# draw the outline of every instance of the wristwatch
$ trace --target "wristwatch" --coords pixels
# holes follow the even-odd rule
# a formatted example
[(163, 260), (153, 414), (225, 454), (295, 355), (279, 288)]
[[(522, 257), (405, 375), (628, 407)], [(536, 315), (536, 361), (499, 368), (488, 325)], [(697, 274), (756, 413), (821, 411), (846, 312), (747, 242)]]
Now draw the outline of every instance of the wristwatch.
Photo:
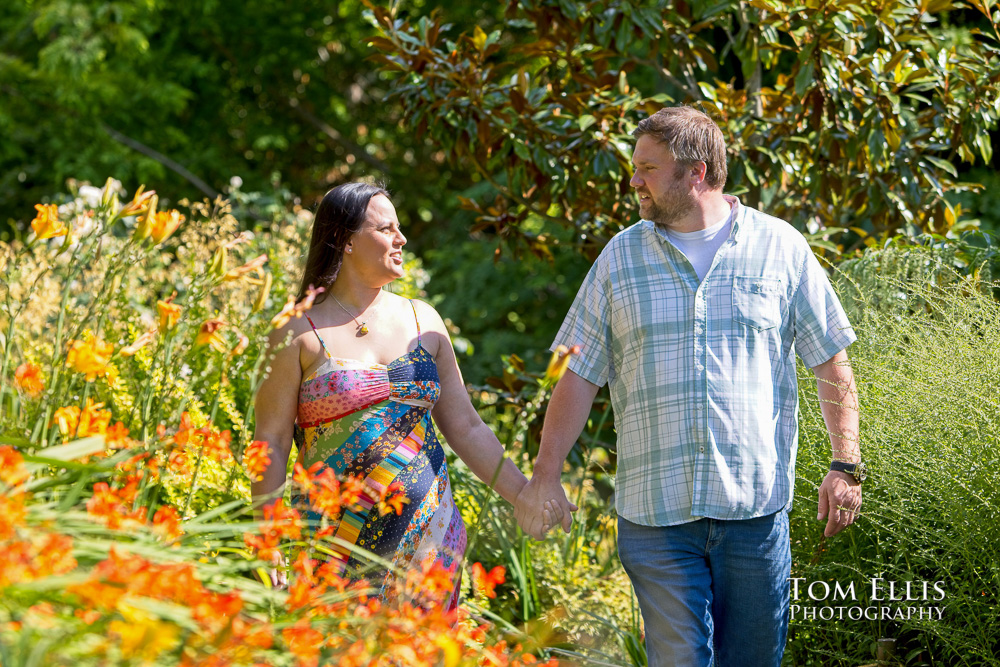
[(830, 471), (837, 471), (846, 473), (852, 476), (858, 484), (863, 483), (867, 476), (867, 470), (866, 466), (863, 462), (851, 463), (834, 460), (830, 466)]

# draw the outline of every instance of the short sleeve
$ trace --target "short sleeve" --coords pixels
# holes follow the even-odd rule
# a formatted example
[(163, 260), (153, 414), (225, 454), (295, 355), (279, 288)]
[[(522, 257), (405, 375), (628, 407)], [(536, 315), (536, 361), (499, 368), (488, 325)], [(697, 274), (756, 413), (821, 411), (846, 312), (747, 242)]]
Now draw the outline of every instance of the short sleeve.
[(581, 352), (572, 357), (567, 368), (587, 381), (601, 387), (614, 377), (611, 361), (610, 282), (603, 253), (591, 268), (580, 288), (552, 344), (552, 351), (559, 345), (570, 347), (580, 344)]
[(807, 255), (801, 272), (799, 282), (791, 304), (796, 350), (807, 366), (812, 368), (827, 361), (846, 348), (857, 339), (854, 331), (828, 277), (811, 251)]

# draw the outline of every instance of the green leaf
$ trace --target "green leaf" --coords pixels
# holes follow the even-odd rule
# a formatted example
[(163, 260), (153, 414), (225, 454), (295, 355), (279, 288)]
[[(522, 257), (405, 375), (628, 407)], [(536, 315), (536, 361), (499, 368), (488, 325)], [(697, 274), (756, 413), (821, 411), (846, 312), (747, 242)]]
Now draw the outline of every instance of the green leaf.
[(106, 447), (104, 436), (96, 435), (63, 444), (45, 448), (24, 457), (26, 461), (37, 461), (44, 460), (46, 464), (72, 461), (93, 454), (104, 451)]
[(957, 171), (954, 165), (948, 161), (941, 158), (928, 155), (922, 157), (932, 164), (945, 171), (955, 178), (958, 176)]

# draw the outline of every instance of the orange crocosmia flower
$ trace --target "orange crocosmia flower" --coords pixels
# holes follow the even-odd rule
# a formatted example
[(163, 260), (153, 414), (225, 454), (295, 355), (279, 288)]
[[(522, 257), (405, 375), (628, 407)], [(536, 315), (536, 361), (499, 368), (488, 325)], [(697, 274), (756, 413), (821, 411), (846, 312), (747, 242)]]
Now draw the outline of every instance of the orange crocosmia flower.
[(229, 460), (232, 456), (230, 447), (231, 435), (230, 431), (226, 430), (220, 433), (214, 431), (208, 427), (204, 427), (201, 431), (203, 435), (203, 440), (202, 445), (204, 454), (211, 459), (221, 463)]
[(157, 510), (152, 520), (153, 530), (167, 542), (173, 542), (183, 535), (180, 518), (176, 510), (172, 506), (164, 505)]
[(183, 309), (179, 305), (172, 303), (172, 299), (176, 296), (176, 292), (165, 301), (157, 301), (157, 309), (159, 317), (158, 327), (160, 331), (165, 331), (174, 327), (178, 322)]
[(328, 517), (337, 517), (341, 511), (342, 503), (341, 485), (334, 470), (326, 466), (320, 473), (313, 478), (314, 486), (309, 492), (309, 499), (312, 506), (317, 512)]
[(71, 367), (78, 372), (85, 374), (87, 381), (93, 381), (96, 377), (107, 375), (109, 371), (109, 365), (113, 352), (113, 346), (109, 343), (105, 343), (94, 339), (85, 341), (75, 340), (70, 341), (70, 345), (67, 355), (67, 366)]
[(32, 397), (36, 397), (44, 390), (44, 383), (42, 375), (42, 370), (38, 365), (28, 362), (19, 365), (15, 371), (15, 382), (17, 387)]
[(379, 500), (378, 505), (380, 516), (393, 512), (398, 516), (402, 514), (403, 506), (409, 503), (410, 500), (402, 489), (402, 485), (398, 482), (394, 482), (387, 487)]
[(301, 619), (292, 626), (287, 627), (282, 630), (282, 636), (292, 654), (298, 658), (300, 667), (315, 667), (318, 663), (319, 650), (324, 640), (324, 634), (311, 627), (307, 619)]
[(99, 611), (91, 609), (83, 610), (85, 609), (76, 609), (73, 614), (87, 625), (91, 625), (101, 618), (102, 614)]
[(94, 485), (93, 494), (86, 504), (88, 513), (112, 529), (119, 529), (126, 521), (135, 521), (140, 523), (144, 522), (145, 509), (141, 507), (131, 511), (128, 506), (133, 502), (127, 498), (131, 495), (134, 500), (134, 489), (129, 486), (121, 490), (111, 489), (107, 483), (101, 482)]
[(166, 211), (156, 212), (149, 221), (150, 229), (150, 234), (155, 244), (161, 243), (174, 233), (186, 218), (176, 210)]
[(104, 434), (107, 446), (116, 449), (127, 447), (127, 437), (129, 433), (129, 429), (123, 425), (120, 421), (111, 426), (108, 426)]
[(155, 340), (156, 334), (156, 329), (153, 329), (142, 334), (131, 344), (120, 349), (120, 353), (124, 356), (132, 356), (142, 348)]
[(58, 207), (53, 204), (45, 205), (36, 203), (35, 207), (38, 212), (37, 216), (32, 220), (31, 225), (38, 239), (46, 239), (66, 235), (68, 231), (67, 227), (58, 219)]
[(325, 464), (321, 461), (316, 462), (307, 469), (303, 467), (301, 463), (297, 461), (294, 466), (293, 471), (293, 480), (299, 487), (303, 494), (308, 494), (312, 492), (315, 487), (314, 478)]
[(17, 486), (28, 479), (29, 474), (24, 464), (22, 455), (15, 449), (7, 444), (0, 446), (0, 480), (10, 486)]
[(217, 319), (212, 319), (204, 322), (201, 326), (195, 340), (195, 346), (209, 345), (218, 352), (227, 352), (227, 347), (226, 342), (218, 330), (227, 325), (224, 321)]
[(343, 507), (350, 508), (354, 508), (362, 496), (366, 494), (366, 486), (363, 479), (358, 476), (349, 476), (343, 480), (340, 486), (341, 494), (341, 499), (340, 503)]
[(472, 566), (472, 572), (473, 580), (477, 590), (492, 599), (497, 597), (495, 590), (496, 586), (505, 582), (505, 570), (503, 566), (496, 566), (487, 572), (481, 563), (476, 562)]
[[(24, 525), (26, 512), (24, 502), (23, 492), (14, 494), (6, 493), (0, 495), (0, 541), (7, 540), (13, 537), (17, 528)], [(0, 564), (4, 560), (0, 557)]]
[(300, 514), (297, 510), (285, 506), (283, 499), (279, 499), (275, 502), (263, 508), (263, 512), (265, 523), (268, 528), (282, 537), (290, 539), (297, 539), (301, 537), (302, 522)]
[(262, 475), (271, 463), (269, 442), (265, 441), (255, 440), (248, 445), (244, 451), (243, 456), (243, 462), (248, 472), (253, 480), (258, 481), (263, 479)]

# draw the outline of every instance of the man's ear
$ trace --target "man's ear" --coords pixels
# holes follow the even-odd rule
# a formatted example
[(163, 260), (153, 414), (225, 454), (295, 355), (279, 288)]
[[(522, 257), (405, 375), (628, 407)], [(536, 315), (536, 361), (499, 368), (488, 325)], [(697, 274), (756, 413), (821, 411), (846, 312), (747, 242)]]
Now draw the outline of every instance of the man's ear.
[(706, 178), (707, 172), (707, 163), (703, 161), (698, 161), (690, 166), (690, 174), (694, 180), (696, 185), (702, 184)]

